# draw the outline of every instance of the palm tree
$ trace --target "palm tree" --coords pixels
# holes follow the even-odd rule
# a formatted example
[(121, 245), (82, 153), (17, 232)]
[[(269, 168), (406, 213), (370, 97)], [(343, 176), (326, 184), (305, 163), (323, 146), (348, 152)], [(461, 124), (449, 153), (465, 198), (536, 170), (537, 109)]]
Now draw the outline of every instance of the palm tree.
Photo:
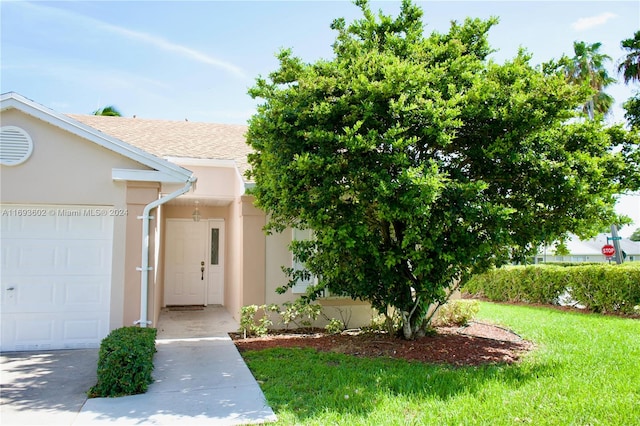
[(635, 81), (640, 82), (640, 31), (636, 31), (633, 38), (626, 39), (621, 42), (621, 47), (628, 52), (618, 65), (618, 73), (622, 73), (625, 83), (627, 84), (631, 81)]
[(100, 116), (109, 116), (122, 117), (121, 113), (115, 106), (111, 105), (112, 106), (106, 106), (97, 110), (93, 112), (93, 115)]
[(582, 110), (587, 113), (592, 120), (595, 112), (606, 114), (613, 104), (614, 99), (609, 95), (604, 93), (604, 89), (616, 80), (611, 78), (604, 67), (605, 62), (612, 59), (607, 55), (599, 52), (602, 43), (587, 44), (584, 42), (574, 42), (574, 51), (575, 55), (569, 62), (565, 70), (568, 80), (576, 84), (586, 84), (596, 93), (588, 99)]

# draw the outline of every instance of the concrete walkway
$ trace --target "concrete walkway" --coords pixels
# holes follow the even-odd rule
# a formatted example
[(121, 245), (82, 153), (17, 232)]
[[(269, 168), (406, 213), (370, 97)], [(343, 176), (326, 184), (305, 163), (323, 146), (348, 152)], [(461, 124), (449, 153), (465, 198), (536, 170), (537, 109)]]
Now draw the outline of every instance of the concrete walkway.
[[(50, 388), (49, 399), (30, 404), (43, 410), (12, 410), (21, 398), (2, 406), (0, 417), (1, 424), (61, 424), (84, 425), (232, 425), (266, 423), (276, 420), (276, 416), (268, 405), (260, 388), (226, 332), (238, 330), (238, 325), (222, 307), (208, 307), (199, 311), (163, 311), (158, 326), (157, 352), (154, 358), (154, 381), (145, 394), (114, 398), (95, 398), (86, 400), (75, 416), (72, 407), (60, 405), (61, 391), (74, 393), (68, 397), (78, 398), (78, 390), (58, 386), (58, 391)], [(78, 381), (77, 372), (69, 372), (68, 382)], [(56, 351), (67, 354), (73, 359), (74, 353), (81, 355), (83, 351)], [(25, 363), (38, 354), (23, 353)], [(95, 375), (95, 363), (92, 371), (84, 371), (84, 375)], [(56, 406), (64, 409), (64, 413), (56, 413)], [(84, 351), (84, 356), (97, 354)], [(50, 417), (47, 413), (60, 414)]]

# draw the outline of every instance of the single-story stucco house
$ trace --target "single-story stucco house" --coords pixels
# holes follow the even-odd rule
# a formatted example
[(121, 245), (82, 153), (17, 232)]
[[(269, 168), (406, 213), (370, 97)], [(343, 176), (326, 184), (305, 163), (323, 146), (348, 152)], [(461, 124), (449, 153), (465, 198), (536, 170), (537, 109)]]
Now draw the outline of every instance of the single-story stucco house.
[[(174, 305), (223, 305), (238, 321), (242, 306), (294, 301), (299, 295), (291, 290), (281, 296), (274, 290), (287, 282), (281, 267), (293, 265), (288, 246), (295, 231), (269, 236), (264, 234), (265, 214), (254, 206), (253, 198), (244, 192), (253, 184), (246, 179), (248, 147), (245, 142), (246, 126), (85, 115), (64, 115), (13, 92), (0, 95), (2, 136), (0, 141), (1, 263), (1, 351), (96, 347), (111, 329), (134, 324), (154, 327), (163, 307)], [(326, 298), (321, 301), (330, 317), (350, 316), (349, 327), (368, 324), (374, 314), (367, 304), (343, 298)]]
[[(615, 261), (602, 254), (602, 247), (606, 245), (613, 245), (610, 234), (602, 233), (594, 237), (586, 240), (582, 240), (575, 235), (571, 234), (566, 242), (566, 247), (569, 253), (565, 255), (558, 255), (556, 252), (556, 245), (546, 246), (537, 254), (535, 263), (554, 262), (604, 262)], [(624, 254), (624, 262), (640, 261), (640, 243), (631, 240), (627, 238), (621, 238), (618, 242), (620, 249)]]

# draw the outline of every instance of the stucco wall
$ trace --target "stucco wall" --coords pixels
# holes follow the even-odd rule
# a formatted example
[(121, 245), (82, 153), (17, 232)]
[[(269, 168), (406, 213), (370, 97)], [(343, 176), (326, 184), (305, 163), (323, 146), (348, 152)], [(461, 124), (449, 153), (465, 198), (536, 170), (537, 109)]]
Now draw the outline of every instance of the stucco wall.
[(243, 286), (242, 291), (242, 305), (249, 305), (253, 304), (260, 305), (265, 303), (265, 264), (266, 260), (265, 255), (266, 246), (265, 235), (263, 229), (265, 225), (265, 214), (260, 210), (254, 206), (254, 198), (250, 196), (242, 196), (242, 242), (243, 246), (242, 251), (242, 282)]
[(228, 312), (238, 321), (240, 320), (240, 309), (242, 305), (242, 290), (243, 286), (242, 282), (243, 272), (243, 228), (242, 205), (242, 200), (239, 196), (229, 207), (229, 222), (226, 228), (227, 243), (227, 263), (229, 267), (225, 272), (225, 291), (224, 304)]
[[(54, 126), (12, 109), (1, 112), (2, 126), (13, 125), (24, 129), (32, 139), (34, 147), (31, 157), (23, 164), (16, 166), (0, 166), (0, 194), (2, 203), (69, 205), (88, 205), (111, 206), (117, 209), (128, 209), (126, 183), (112, 180), (112, 168), (148, 169), (138, 163)], [(110, 309), (110, 329), (129, 324), (131, 317), (128, 306), (131, 289), (132, 276), (129, 265), (133, 262), (128, 258), (135, 244), (140, 247), (140, 233), (130, 234), (128, 228), (136, 219), (136, 212), (129, 210), (127, 216), (114, 216)], [(136, 241), (129, 241), (130, 235), (135, 235)], [(139, 282), (139, 272), (135, 281)]]
[[(280, 233), (267, 236), (266, 241), (266, 304), (274, 303), (282, 306), (284, 302), (296, 300), (301, 294), (293, 293), (291, 288), (285, 294), (277, 294), (276, 289), (288, 282), (288, 278), (282, 270), (282, 266), (291, 267), (292, 263), (292, 254), (288, 249), (292, 236), (291, 228)], [(318, 302), (324, 306), (324, 313), (327, 317), (339, 319), (346, 323), (347, 327), (357, 327), (369, 325), (376, 312), (369, 304), (342, 297), (328, 297), (319, 299)], [(322, 327), (327, 323), (326, 319), (321, 318), (313, 325)], [(274, 325), (277, 326), (277, 317), (274, 317)]]
[(189, 194), (195, 197), (202, 197), (214, 199), (218, 201), (231, 202), (237, 198), (235, 182), (238, 179), (235, 168), (229, 167), (219, 167), (211, 166), (207, 167), (194, 165), (187, 161), (183, 162), (177, 161), (178, 164), (192, 171), (198, 179), (195, 185), (195, 189)]

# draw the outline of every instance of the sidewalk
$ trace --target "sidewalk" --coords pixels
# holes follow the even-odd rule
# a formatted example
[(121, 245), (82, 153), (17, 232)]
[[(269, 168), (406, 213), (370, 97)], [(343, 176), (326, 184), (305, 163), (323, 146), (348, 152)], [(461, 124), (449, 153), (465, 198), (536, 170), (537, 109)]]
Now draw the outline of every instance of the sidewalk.
[(153, 382), (145, 394), (114, 398), (101, 398), (87, 399), (86, 392), (96, 381), (97, 349), (12, 353), (2, 354), (0, 422), (4, 425), (184, 425), (227, 425), (258, 424), (276, 421), (276, 416), (268, 405), (260, 388), (227, 333), (238, 329), (238, 325), (223, 307), (208, 307), (200, 311), (186, 312), (163, 311), (158, 326), (157, 352), (154, 357)]
[(227, 333), (238, 330), (239, 325), (223, 307), (208, 306), (202, 310), (186, 311), (163, 309), (157, 327), (158, 331), (153, 376), (155, 381), (145, 394), (116, 398), (96, 398), (87, 400), (74, 424), (79, 425), (96, 424), (141, 425), (231, 425), (263, 423), (277, 420), (276, 416), (268, 405), (260, 388)]

